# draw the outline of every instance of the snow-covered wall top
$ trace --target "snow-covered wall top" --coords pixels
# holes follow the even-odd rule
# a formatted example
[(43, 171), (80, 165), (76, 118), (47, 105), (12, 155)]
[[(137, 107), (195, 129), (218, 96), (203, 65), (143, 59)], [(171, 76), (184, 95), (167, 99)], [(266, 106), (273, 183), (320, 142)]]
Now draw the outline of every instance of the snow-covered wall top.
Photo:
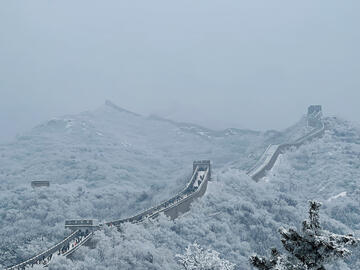
[[(141, 222), (150, 217), (157, 215), (162, 212), (166, 212), (167, 209), (170, 208), (184, 200), (191, 195), (198, 193), (201, 189), (202, 185), (208, 181), (211, 175), (211, 164), (209, 160), (205, 161), (194, 161), (194, 168), (192, 176), (190, 180), (184, 189), (177, 194), (171, 198), (158, 205), (129, 218), (123, 219), (118, 220), (106, 223), (108, 225), (118, 226), (119, 225), (126, 222)], [(198, 176), (199, 171), (205, 171), (205, 175), (199, 186), (195, 187), (194, 184), (197, 179), (197, 174)], [(171, 216), (171, 218), (177, 218), (172, 216)]]
[(269, 145), (269, 146), (258, 161), (247, 173), (250, 177), (256, 181), (258, 181), (265, 176), (267, 171), (271, 170), (280, 154), (287, 149), (294, 146), (297, 147), (307, 141), (312, 139), (323, 135), (325, 130), (325, 126), (322, 120), (322, 109), (321, 105), (311, 105), (308, 109), (308, 113), (307, 118), (308, 122), (308, 126), (314, 127), (310, 132), (292, 142), (278, 145)]

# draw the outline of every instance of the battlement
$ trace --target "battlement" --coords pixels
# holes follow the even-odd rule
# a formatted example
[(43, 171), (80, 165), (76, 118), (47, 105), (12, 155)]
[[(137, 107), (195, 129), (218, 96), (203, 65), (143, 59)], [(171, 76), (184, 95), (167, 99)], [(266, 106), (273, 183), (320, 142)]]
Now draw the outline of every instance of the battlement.
[(91, 231), (97, 230), (99, 226), (97, 221), (92, 219), (82, 220), (78, 219), (80, 220), (66, 220), (65, 223), (65, 228), (68, 228), (74, 231), (76, 230)]
[(200, 171), (206, 171), (209, 167), (209, 178), (211, 178), (211, 161), (209, 160), (202, 160), (198, 161), (194, 161), (193, 164), (193, 174), (195, 171), (197, 167)]
[(193, 173), (197, 167), (201, 170), (206, 170), (211, 167), (211, 163), (210, 160), (203, 160), (199, 161), (194, 161), (193, 164)]

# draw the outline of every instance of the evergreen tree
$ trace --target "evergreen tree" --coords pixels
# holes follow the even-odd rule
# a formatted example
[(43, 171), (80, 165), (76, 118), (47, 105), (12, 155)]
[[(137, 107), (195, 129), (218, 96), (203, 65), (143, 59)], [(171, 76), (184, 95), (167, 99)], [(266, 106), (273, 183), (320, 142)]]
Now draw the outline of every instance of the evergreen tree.
[(325, 270), (325, 265), (337, 259), (346, 257), (351, 254), (351, 253), (348, 247), (355, 246), (359, 243), (359, 239), (357, 239), (351, 235), (342, 235), (334, 234), (322, 229), (320, 225), (319, 215), (319, 211), (321, 204), (315, 201), (310, 201), (309, 219), (303, 222), (302, 231), (301, 233), (296, 232), (293, 228), (288, 229), (280, 228), (281, 241), (286, 251), (290, 253), (288, 256), (281, 255), (276, 249), (272, 249), (271, 256), (269, 259), (255, 255), (250, 257), (250, 264), (261, 270), (269, 270), (273, 269), (280, 270)]

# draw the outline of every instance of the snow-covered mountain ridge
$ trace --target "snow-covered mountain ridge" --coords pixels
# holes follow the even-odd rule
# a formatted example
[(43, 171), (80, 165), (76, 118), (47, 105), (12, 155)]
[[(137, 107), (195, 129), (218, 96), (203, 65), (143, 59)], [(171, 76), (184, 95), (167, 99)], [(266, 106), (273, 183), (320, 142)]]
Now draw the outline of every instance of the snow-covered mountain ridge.
[[(337, 119), (327, 118), (328, 130), (324, 137), (285, 153), (276, 167), (268, 177), (267, 182), (255, 183), (244, 174), (244, 169), (254, 161), (268, 143), (274, 143), (279, 134), (285, 138), (302, 135), (302, 123), (282, 133), (264, 133), (240, 132), (234, 135), (214, 136), (198, 135), (199, 127), (194, 131), (157, 119), (150, 119), (115, 109), (106, 105), (95, 111), (56, 119), (39, 126), (10, 145), (1, 146), (1, 188), (0, 195), (1, 238), (6, 239), (1, 247), (1, 262), (8, 263), (12, 255), (14, 259), (32, 255), (62, 236), (64, 218), (95, 217), (102, 218), (125, 216), (167, 197), (183, 186), (186, 176), (194, 159), (210, 158), (214, 161), (216, 176), (203, 200), (199, 201), (192, 211), (174, 223), (163, 219), (158, 223), (126, 227), (125, 241), (118, 241), (116, 232), (99, 233), (98, 238), (103, 239), (95, 250), (79, 251), (78, 262), (62, 262), (69, 268), (80, 269), (81, 265), (89, 269), (89, 265), (96, 265), (95, 269), (118, 269), (177, 269), (172, 254), (181, 252), (186, 243), (196, 240), (204, 245), (212, 247), (238, 265), (239, 269), (249, 269), (246, 256), (255, 251), (261, 253), (269, 246), (277, 242), (276, 230), (278, 225), (296, 224), (305, 216), (306, 200), (316, 198), (326, 202), (325, 207), (327, 226), (339, 231), (359, 230), (348, 220), (334, 216), (334, 207), (345, 201), (346, 207), (356, 194), (352, 191), (358, 184), (352, 176), (357, 177), (357, 167), (354, 157), (358, 157), (359, 131), (348, 123)], [(51, 187), (47, 190), (32, 190), (29, 186), (29, 180), (51, 180)], [(328, 152), (344, 160), (333, 164), (326, 161)], [(316, 170), (321, 172), (326, 167), (329, 174), (324, 180)], [(346, 171), (333, 175), (331, 169), (341, 170), (341, 165), (345, 165)], [(153, 255), (153, 264), (147, 260), (149, 251)], [(344, 191), (348, 195), (333, 198)], [(314, 175), (321, 180), (310, 182)], [(350, 180), (338, 179), (346, 174)], [(324, 188), (318, 194), (314, 187)], [(113, 252), (122, 254), (112, 259)], [(100, 258), (100, 249), (105, 252)], [(11, 255), (13, 249), (19, 253)], [(342, 205), (337, 211), (343, 211)], [(53, 267), (60, 266), (55, 262)]]
[[(147, 118), (120, 108), (107, 101), (103, 106), (93, 111), (51, 119), (17, 138), (13, 143), (0, 146), (0, 180), (2, 188), (0, 204), (3, 216), (1, 222), (4, 249), (18, 252), (15, 256), (27, 257), (63, 236), (63, 223), (66, 218), (97, 218), (101, 220), (111, 220), (129, 216), (168, 198), (182, 189), (191, 172), (192, 160), (211, 157), (218, 164), (242, 157), (242, 151), (259, 139), (249, 134), (233, 136), (234, 140), (245, 141), (235, 149), (227, 146), (225, 137), (210, 138), (199, 133), (207, 129), (196, 126), (195, 132), (191, 124), (178, 124), (163, 120)], [(32, 190), (29, 183), (34, 180), (48, 180), (52, 183), (48, 190)], [(33, 242), (39, 238), (44, 239), (41, 244)], [(44, 235), (41, 229), (50, 231)]]

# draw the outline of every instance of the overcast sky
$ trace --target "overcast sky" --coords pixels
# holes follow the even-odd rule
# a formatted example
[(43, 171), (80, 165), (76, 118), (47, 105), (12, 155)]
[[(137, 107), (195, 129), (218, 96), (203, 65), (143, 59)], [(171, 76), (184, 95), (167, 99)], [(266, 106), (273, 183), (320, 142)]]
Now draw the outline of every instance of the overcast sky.
[(214, 128), (236, 127), (261, 130), (270, 129), (282, 129), (292, 124), (304, 114), (309, 104), (323, 104), (325, 115), (338, 115), (360, 124), (360, 1), (310, 0), (294, 1), (282, 0), (217, 0), (162, 0), (124, 1), (118, 0), (96, 1), (86, 0), (8, 1), (2, 0), (0, 5), (0, 142), (5, 141), (43, 121), (57, 116), (94, 109), (101, 106), (107, 98), (122, 107), (146, 115), (154, 113), (172, 119), (197, 123)]

